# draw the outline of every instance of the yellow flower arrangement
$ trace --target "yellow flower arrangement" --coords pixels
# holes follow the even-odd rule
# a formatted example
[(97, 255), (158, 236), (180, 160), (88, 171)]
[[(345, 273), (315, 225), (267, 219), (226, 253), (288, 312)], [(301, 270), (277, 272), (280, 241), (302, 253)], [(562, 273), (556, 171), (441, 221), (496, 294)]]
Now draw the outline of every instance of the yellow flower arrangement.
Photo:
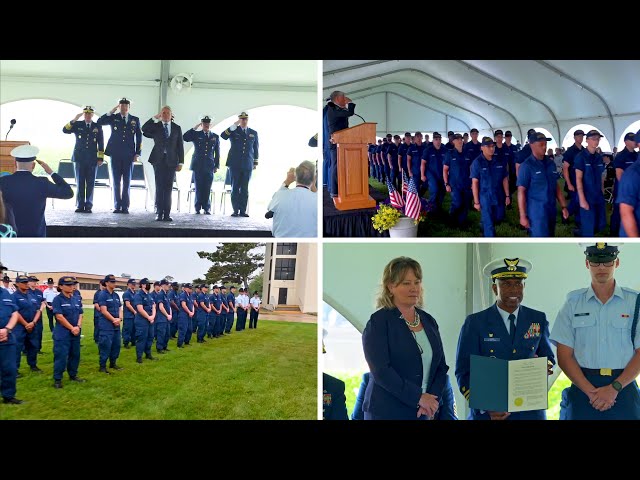
[(390, 205), (381, 203), (378, 207), (377, 213), (372, 217), (373, 226), (377, 231), (382, 232), (396, 225), (398, 221), (401, 216), (401, 212), (395, 208)]

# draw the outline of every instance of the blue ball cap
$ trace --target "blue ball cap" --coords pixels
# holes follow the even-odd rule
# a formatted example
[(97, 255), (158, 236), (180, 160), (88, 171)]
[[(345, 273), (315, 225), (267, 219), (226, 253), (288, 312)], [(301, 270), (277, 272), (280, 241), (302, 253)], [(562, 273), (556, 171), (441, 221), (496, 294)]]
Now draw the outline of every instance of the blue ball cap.
[(635, 141), (636, 136), (637, 135), (632, 132), (629, 132), (625, 135), (624, 140), (625, 141), (629, 141), (627, 140), (634, 141)]
[(586, 138), (595, 137), (602, 137), (604, 136), (600, 134), (600, 132), (594, 129), (595, 130), (591, 130), (586, 134)]
[(160, 282), (160, 286), (167, 285), (171, 284), (166, 279), (162, 279)]
[(130, 284), (136, 285), (137, 283), (135, 279), (130, 278), (127, 282), (128, 286)]
[(110, 274), (105, 276), (103, 281), (106, 283), (108, 282), (112, 282), (115, 283), (116, 281), (116, 279), (114, 275)]
[(29, 277), (24, 275), (18, 275), (14, 283), (28, 283), (29, 281)]
[(491, 137), (486, 136), (482, 138), (481, 146), (487, 146), (494, 145), (495, 142), (494, 141)]
[(73, 285), (78, 283), (78, 281), (74, 278), (76, 277), (68, 276), (62, 276), (64, 277), (60, 277), (58, 281), (58, 285)]
[(26, 162), (35, 161), (36, 157), (39, 152), (39, 148), (33, 145), (21, 145), (11, 150), (10, 154), (14, 157), (17, 162)]
[(551, 141), (552, 139), (545, 136), (543, 133), (539, 132), (533, 132), (535, 133), (529, 135), (528, 139), (530, 144), (537, 142), (547, 141)]
[(182, 286), (183, 288), (187, 288), (191, 289), (193, 288), (191, 283), (184, 283)]
[(470, 133), (479, 133), (479, 130), (476, 128), (472, 128), (470, 131)]
[(146, 278), (141, 279), (138, 283), (140, 284), (138, 285), (142, 285), (144, 284), (149, 285), (150, 283), (149, 279), (145, 277)]

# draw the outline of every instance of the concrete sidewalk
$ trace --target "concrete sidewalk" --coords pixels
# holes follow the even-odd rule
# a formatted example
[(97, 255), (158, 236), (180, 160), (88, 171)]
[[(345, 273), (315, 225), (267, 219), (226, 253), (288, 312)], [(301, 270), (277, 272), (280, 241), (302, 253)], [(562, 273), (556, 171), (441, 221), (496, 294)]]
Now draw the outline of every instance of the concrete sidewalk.
[(266, 320), (272, 320), (292, 322), (309, 323), (317, 323), (317, 316), (296, 312), (291, 313), (289, 312), (268, 312), (264, 310), (261, 310), (257, 321)]

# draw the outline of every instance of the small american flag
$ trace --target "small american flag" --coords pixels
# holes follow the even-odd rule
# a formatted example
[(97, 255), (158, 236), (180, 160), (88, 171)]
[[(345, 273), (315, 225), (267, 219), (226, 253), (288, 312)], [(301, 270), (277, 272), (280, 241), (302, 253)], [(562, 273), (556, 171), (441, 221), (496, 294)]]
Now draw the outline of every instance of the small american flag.
[(410, 177), (409, 182), (408, 189), (406, 197), (405, 214), (406, 216), (416, 220), (419, 218), (421, 210), (421, 203), (415, 181), (415, 177)]
[(408, 179), (405, 171), (403, 169), (402, 172), (402, 191), (403, 195), (406, 194), (406, 193), (408, 189)]
[(389, 177), (387, 177), (387, 185), (389, 192), (389, 196), (391, 205), (396, 208), (401, 208), (404, 206), (404, 202), (402, 198), (402, 195), (397, 192), (394, 187)]

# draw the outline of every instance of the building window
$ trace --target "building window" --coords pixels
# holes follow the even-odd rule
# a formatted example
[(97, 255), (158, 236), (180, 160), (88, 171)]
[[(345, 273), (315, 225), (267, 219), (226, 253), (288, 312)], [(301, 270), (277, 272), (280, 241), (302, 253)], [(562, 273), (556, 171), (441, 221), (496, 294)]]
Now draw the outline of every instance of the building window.
[(79, 289), (82, 290), (98, 290), (99, 286), (99, 284), (97, 283), (80, 283), (79, 285)]
[(279, 255), (296, 255), (297, 251), (297, 243), (278, 243), (277, 245), (276, 254)]
[(284, 258), (276, 259), (275, 274), (275, 280), (295, 280), (295, 271), (296, 259)]

